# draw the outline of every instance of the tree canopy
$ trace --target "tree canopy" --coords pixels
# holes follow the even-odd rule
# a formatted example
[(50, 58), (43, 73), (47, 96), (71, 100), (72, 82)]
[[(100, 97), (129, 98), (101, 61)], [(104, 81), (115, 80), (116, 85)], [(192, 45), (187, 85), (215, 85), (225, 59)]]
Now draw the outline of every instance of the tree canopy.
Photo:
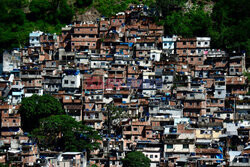
[[(200, 1), (192, 0), (193, 4), (193, 7), (187, 7), (186, 4), (187, 0), (157, 0), (157, 8), (161, 11), (163, 19), (161, 23), (165, 25), (165, 33), (168, 35), (180, 35), (184, 37), (206, 36), (210, 36), (212, 41), (212, 48), (218, 48), (225, 49), (231, 51), (235, 50), (240, 52), (241, 51), (247, 51), (250, 55), (250, 17), (249, 19), (250, 11), (250, 1), (246, 0), (208, 0)], [(206, 3), (208, 5), (213, 5), (212, 10), (208, 12), (204, 7)]]
[(150, 167), (150, 159), (145, 156), (142, 152), (134, 151), (136, 152), (131, 152), (127, 154), (123, 160), (122, 159), (123, 165), (125, 167)]
[(35, 94), (30, 97), (24, 98), (23, 97), (19, 111), (21, 115), (22, 123), (22, 127), (25, 131), (29, 132), (31, 131), (39, 126), (39, 120), (41, 119), (49, 116), (52, 115), (64, 114), (65, 113), (60, 102), (57, 99), (50, 95), (46, 94), (42, 96), (39, 96)]
[(181, 35), (184, 37), (204, 36), (209, 36), (209, 31), (211, 30), (212, 26), (212, 21), (209, 16), (208, 13), (205, 13), (202, 8), (198, 8), (185, 12), (181, 11), (173, 12), (169, 15), (166, 16), (165, 21), (165, 27), (168, 34), (176, 34)]
[[(156, 17), (161, 19), (161, 23), (165, 25), (165, 29), (166, 35), (181, 35), (185, 37), (204, 36), (210, 36), (212, 40), (212, 48), (218, 48), (241, 51), (246, 50), (250, 55), (250, 17), (250, 0), (204, 0), (202, 1), (192, 0), (194, 7), (188, 8), (186, 5), (187, 0), (117, 0), (74, 0), (76, 1), (63, 0), (1, 0), (0, 11), (0, 53), (2, 53), (4, 49), (11, 49), (26, 45), (28, 44), (28, 34), (34, 30), (39, 30), (50, 33), (61, 33), (61, 27), (66, 24), (69, 24), (73, 21), (74, 15), (88, 7), (94, 7), (103, 15), (108, 17), (125, 10), (129, 7), (130, 4), (145, 4), (153, 7), (157, 7), (157, 11), (162, 12), (162, 17)], [(211, 11), (213, 13), (207, 12), (204, 8), (204, 4), (210, 4), (214, 5)]]
[(80, 122), (75, 121), (75, 119), (67, 115), (52, 115), (52, 116), (45, 118), (40, 121), (40, 126), (37, 128), (33, 130), (31, 134), (37, 139), (39, 147), (43, 149), (47, 149), (59, 151), (83, 151), (84, 149), (91, 150), (98, 148), (99, 144), (96, 141), (101, 139), (97, 131), (93, 130), (94, 129), (85, 125), (84, 125)]
[(30, 32), (35, 30), (39, 30), (50, 33), (61, 32), (61, 27), (65, 24), (70, 24), (75, 14), (75, 6), (69, 4), (67, 0), (33, 0), (29, 2), (28, 0), (1, 0), (0, 11), (0, 54), (5, 50), (10, 50), (8, 49), (18, 48), (22, 46), (28, 45), (28, 36)]
[(235, 50), (239, 51), (244, 50), (248, 51), (248, 55), (250, 52), (250, 16), (250, 1), (248, 0), (216, 0), (215, 6), (214, 4), (213, 12), (211, 17), (213, 21), (213, 31), (210, 36), (214, 39), (214, 48), (215, 46), (219, 47), (226, 48), (230, 50)]

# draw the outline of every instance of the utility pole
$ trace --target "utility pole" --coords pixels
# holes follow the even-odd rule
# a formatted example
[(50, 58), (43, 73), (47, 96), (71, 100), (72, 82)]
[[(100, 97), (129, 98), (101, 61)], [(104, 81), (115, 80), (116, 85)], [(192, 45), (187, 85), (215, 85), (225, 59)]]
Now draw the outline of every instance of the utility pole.
[(111, 122), (110, 113), (111, 107), (108, 105), (113, 105), (113, 101), (112, 100), (111, 104), (107, 105), (108, 117), (108, 137), (107, 141), (108, 139), (107, 146), (107, 157), (108, 155), (107, 160), (107, 167), (110, 167), (110, 143), (111, 129)]
[(235, 125), (236, 119), (236, 98), (237, 96), (235, 94), (234, 101), (234, 113), (233, 117), (234, 123)]
[(109, 107), (107, 107), (108, 111), (108, 143), (107, 147), (108, 155), (107, 153), (108, 159), (108, 167), (110, 167), (110, 153), (109, 149), (110, 145), (110, 111)]

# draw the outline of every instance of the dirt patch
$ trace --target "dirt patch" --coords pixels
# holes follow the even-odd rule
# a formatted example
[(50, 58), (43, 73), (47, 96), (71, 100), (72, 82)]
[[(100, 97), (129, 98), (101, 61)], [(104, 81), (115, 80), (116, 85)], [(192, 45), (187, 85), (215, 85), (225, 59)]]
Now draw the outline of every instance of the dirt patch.
[(76, 16), (75, 20), (77, 21), (86, 22), (96, 22), (100, 17), (101, 19), (101, 15), (93, 6), (92, 8), (85, 10), (87, 11), (83, 14), (81, 14), (77, 13)]

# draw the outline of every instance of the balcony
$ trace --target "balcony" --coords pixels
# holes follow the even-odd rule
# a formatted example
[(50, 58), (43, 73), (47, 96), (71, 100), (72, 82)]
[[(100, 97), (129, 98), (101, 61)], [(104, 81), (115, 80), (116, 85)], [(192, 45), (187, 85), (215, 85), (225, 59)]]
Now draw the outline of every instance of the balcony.
[(154, 46), (136, 46), (136, 50), (155, 50), (158, 49)]
[(103, 120), (102, 117), (98, 117), (97, 119), (97, 117), (89, 116), (84, 116), (84, 121), (102, 121)]
[(97, 42), (98, 38), (78, 38), (74, 37), (73, 39), (72, 37), (72, 42)]
[(203, 94), (194, 94), (193, 96), (189, 94), (188, 94), (185, 99), (188, 100), (205, 100), (205, 95)]
[(42, 83), (31, 83), (25, 82), (24, 85), (26, 87), (42, 87)]
[(12, 92), (12, 96), (19, 96), (23, 95), (23, 92)]
[(1, 123), (2, 127), (20, 127), (21, 125), (21, 121), (19, 121), (15, 123), (11, 122), (12, 121), (6, 122), (2, 121), (2, 125)]
[[(19, 134), (18, 130), (17, 132), (6, 131), (2, 131), (1, 134), (1, 136), (9, 136), (18, 135)], [(7, 144), (9, 142), (8, 140)]]
[(241, 105), (237, 104), (239, 105), (236, 105), (236, 109), (239, 110), (250, 110), (250, 105), (249, 104)]
[(174, 119), (170, 118), (162, 117), (158, 116), (160, 117), (153, 117), (152, 116), (151, 121), (155, 122), (160, 121), (168, 122)]
[(32, 79), (38, 79), (42, 78), (42, 76), (38, 74), (38, 75), (25, 74), (20, 76), (22, 77), (20, 78), (29, 79), (31, 78)]
[(202, 104), (194, 104), (184, 103), (184, 108), (198, 109), (201, 109), (206, 107), (206, 105)]
[(125, 77), (124, 74), (109, 74), (108, 77), (111, 78), (124, 78)]
[(148, 147), (144, 147), (143, 150), (144, 151), (156, 152), (160, 152), (160, 148), (158, 148), (150, 147), (152, 148)]

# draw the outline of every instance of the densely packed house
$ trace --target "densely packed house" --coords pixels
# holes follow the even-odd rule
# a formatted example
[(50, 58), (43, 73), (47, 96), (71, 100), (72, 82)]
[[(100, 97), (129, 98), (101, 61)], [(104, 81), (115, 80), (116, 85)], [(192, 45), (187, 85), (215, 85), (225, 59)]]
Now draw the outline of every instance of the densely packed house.
[[(112, 167), (122, 166), (122, 160), (129, 151), (140, 151), (151, 160), (151, 167), (164, 166), (232, 166), (250, 166), (249, 124), (250, 98), (247, 94), (249, 88), (245, 71), (245, 53), (227, 53), (223, 50), (210, 48), (211, 37), (183, 38), (179, 36), (166, 36), (163, 27), (154, 23), (152, 18), (143, 7), (131, 7), (129, 11), (121, 12), (110, 18), (102, 18), (94, 22), (75, 22), (62, 28), (62, 35), (51, 34), (35, 31), (29, 34), (29, 47), (18, 49), (3, 53), (2, 72), (0, 83), (0, 91), (1, 101), (0, 110), (1, 114), (0, 163), (8, 162), (13, 165), (26, 166), (44, 166), (48, 165), (61, 166), (83, 166), (95, 164), (102, 167), (108, 164)], [(90, 158), (86, 160), (86, 153), (74, 152), (61, 153), (50, 151), (40, 151), (37, 145), (32, 142), (21, 128), (21, 119), (18, 110), (22, 98), (31, 96), (35, 95), (51, 94), (60, 100), (67, 114), (98, 131), (103, 138), (99, 149), (91, 152)], [(112, 104), (121, 108), (120, 118), (112, 120), (109, 128), (107, 125), (107, 112), (117, 112), (115, 111), (107, 111), (107, 106)]]

